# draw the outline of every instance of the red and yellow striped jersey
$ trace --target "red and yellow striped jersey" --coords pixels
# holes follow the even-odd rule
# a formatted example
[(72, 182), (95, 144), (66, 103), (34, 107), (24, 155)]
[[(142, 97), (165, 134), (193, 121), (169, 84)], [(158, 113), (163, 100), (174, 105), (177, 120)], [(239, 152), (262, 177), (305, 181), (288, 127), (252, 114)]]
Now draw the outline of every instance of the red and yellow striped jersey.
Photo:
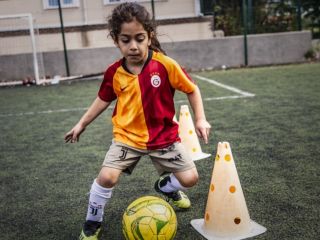
[(178, 125), (172, 120), (175, 114), (174, 101), (174, 95), (175, 89), (179, 90), (185, 93), (189, 93), (193, 92), (195, 88), (195, 84), (183, 69), (179, 66), (177, 62), (161, 53), (153, 51), (149, 51), (149, 56), (140, 74), (136, 75), (129, 72), (126, 68), (122, 59), (109, 66), (104, 75), (104, 79), (97, 94), (102, 101), (110, 102), (117, 99), (112, 119), (113, 127), (114, 139), (127, 145), (142, 149), (156, 149), (163, 148), (170, 145), (176, 141), (180, 141), (178, 134)]

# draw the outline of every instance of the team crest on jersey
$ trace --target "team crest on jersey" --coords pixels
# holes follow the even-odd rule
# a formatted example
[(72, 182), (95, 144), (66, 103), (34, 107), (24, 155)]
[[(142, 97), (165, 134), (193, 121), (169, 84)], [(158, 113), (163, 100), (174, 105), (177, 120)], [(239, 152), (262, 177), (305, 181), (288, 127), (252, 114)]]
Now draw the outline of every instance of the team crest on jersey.
[(161, 84), (161, 79), (158, 73), (154, 73), (151, 77), (151, 82), (152, 86), (156, 88), (160, 86)]

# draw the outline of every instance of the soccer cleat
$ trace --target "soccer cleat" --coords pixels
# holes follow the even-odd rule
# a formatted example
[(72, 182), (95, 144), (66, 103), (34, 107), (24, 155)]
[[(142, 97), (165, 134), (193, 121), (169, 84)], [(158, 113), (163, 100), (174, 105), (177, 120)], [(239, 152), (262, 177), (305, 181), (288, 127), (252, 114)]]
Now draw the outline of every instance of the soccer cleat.
[(165, 181), (169, 178), (167, 177), (161, 177), (155, 182), (155, 186), (154, 187), (156, 191), (162, 194), (166, 197), (166, 201), (169, 202), (171, 201), (175, 206), (182, 209), (186, 209), (190, 208), (191, 204), (190, 200), (189, 199), (185, 193), (179, 190), (180, 191), (170, 192), (168, 193), (161, 191), (160, 187), (161, 185), (161, 181), (163, 180)]
[(85, 222), (83, 228), (79, 237), (79, 240), (98, 240), (98, 236), (100, 232), (101, 228), (101, 223), (99, 222), (91, 221), (89, 220)]

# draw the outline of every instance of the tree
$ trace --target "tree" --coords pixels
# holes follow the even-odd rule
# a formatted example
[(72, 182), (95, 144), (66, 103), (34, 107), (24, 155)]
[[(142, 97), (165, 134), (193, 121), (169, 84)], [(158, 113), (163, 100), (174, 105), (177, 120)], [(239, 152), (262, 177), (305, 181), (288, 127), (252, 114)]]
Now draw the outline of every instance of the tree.
[[(300, 2), (303, 10), (303, 17), (306, 19), (310, 19), (310, 26), (312, 30), (313, 34), (313, 37), (318, 38), (320, 38), (320, 1), (318, 0), (305, 0)], [(317, 32), (314, 31), (314, 29), (317, 25)], [(295, 0), (297, 1), (299, 0)]]
[(213, 18), (211, 26), (212, 31), (218, 30), (222, 30), (226, 36), (242, 34), (241, 14), (241, 0), (235, 0), (227, 1), (219, 0), (215, 0), (213, 6)]
[(320, 1), (318, 0), (303, 0), (305, 1), (301, 1), (301, 5), (305, 13), (305, 17), (313, 18), (315, 20), (320, 21)]
[[(211, 28), (213, 31), (218, 30), (223, 30), (226, 36), (243, 34), (243, 18), (242, 14), (243, 12), (242, 5), (243, 1), (247, 1), (247, 6), (249, 4), (247, 11), (249, 31), (248, 33), (266, 33), (279, 32), (292, 31), (297, 29), (297, 10), (295, 0), (232, 0), (228, 1), (224, 0), (215, 0), (213, 8), (213, 18)], [(320, 2), (319, 0), (308, 0), (311, 2)], [(313, 11), (314, 7), (311, 8)]]
[(296, 8), (291, 0), (280, 0), (274, 1), (267, 0), (269, 1), (259, 1), (260, 5), (256, 12), (257, 16), (257, 24), (258, 24), (256, 29), (258, 33), (263, 32), (278, 32), (291, 31), (297, 29), (296, 18)]

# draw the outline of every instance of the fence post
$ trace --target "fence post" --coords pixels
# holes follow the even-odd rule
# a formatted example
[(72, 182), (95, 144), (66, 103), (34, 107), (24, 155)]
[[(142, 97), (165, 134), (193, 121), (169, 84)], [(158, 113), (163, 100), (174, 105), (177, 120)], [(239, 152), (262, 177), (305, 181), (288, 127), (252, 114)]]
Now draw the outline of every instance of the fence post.
[(64, 27), (62, 13), (61, 4), (60, 0), (58, 0), (58, 5), (60, 21), (60, 25), (62, 36), (64, 52), (65, 63), (67, 76), (70, 76), (69, 66), (68, 59), (66, 44), (65, 37)]
[(301, 31), (302, 30), (301, 15), (301, 0), (297, 0), (297, 7), (296, 5), (297, 11), (297, 17), (298, 31)]
[(154, 22), (155, 18), (155, 9), (154, 0), (151, 0), (152, 16), (152, 19)]
[(249, 35), (251, 33), (253, 33), (253, 18), (252, 20), (253, 16), (253, 8), (252, 4), (253, 0), (248, 0), (247, 8), (247, 12), (248, 26), (248, 31)]
[(247, 66), (248, 64), (248, 57), (247, 40), (247, 0), (242, 0), (243, 16), (243, 27), (244, 43), (244, 65)]

